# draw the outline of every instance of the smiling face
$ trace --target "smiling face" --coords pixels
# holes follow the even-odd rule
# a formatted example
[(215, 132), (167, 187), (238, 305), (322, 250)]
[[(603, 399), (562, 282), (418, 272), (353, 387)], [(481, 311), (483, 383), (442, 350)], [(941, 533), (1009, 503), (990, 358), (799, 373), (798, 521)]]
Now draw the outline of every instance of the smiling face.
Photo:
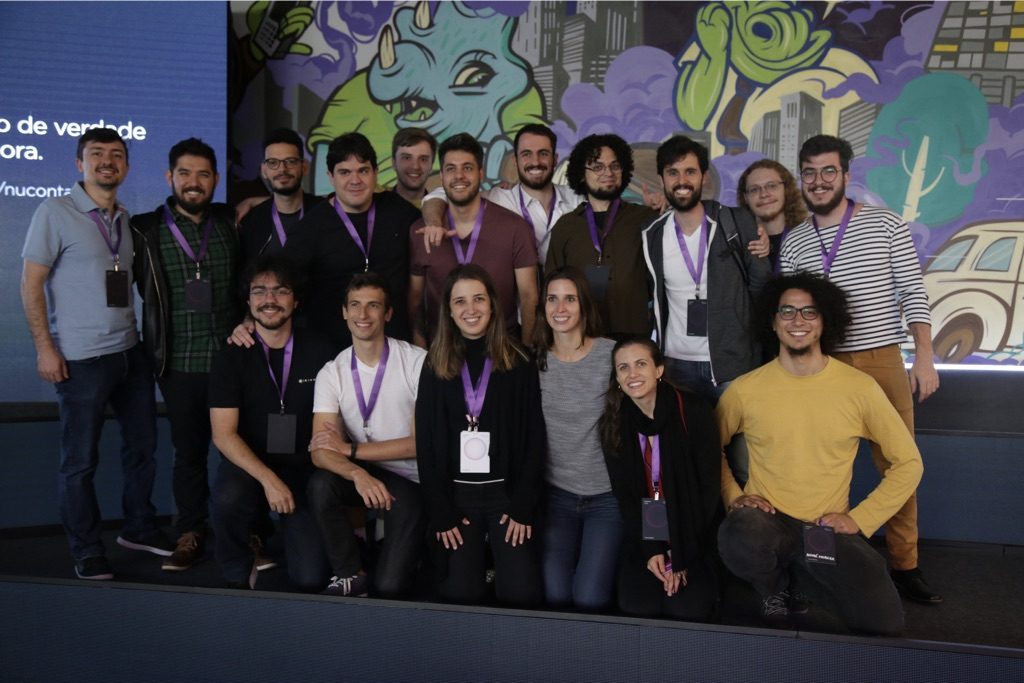
[(219, 175), (215, 173), (209, 159), (198, 155), (184, 154), (178, 158), (172, 171), (167, 171), (167, 180), (172, 189), (173, 195), (180, 210), (194, 217), (203, 215), (212, 201), (213, 192), (219, 180)]
[(749, 173), (746, 181), (747, 195), (746, 200), (749, 207), (759, 221), (766, 222), (773, 220), (785, 210), (785, 186), (779, 172), (770, 168), (756, 168)]
[(361, 213), (367, 211), (372, 204), (374, 191), (377, 185), (377, 172), (369, 161), (364, 161), (353, 155), (344, 160), (337, 163), (329, 176), (337, 198), (346, 213)]
[(553, 331), (557, 333), (570, 333), (581, 329), (582, 323), (581, 309), (576, 285), (573, 281), (566, 279), (551, 280), (547, 287), (544, 306), (546, 321)]
[(251, 316), (258, 326), (268, 330), (277, 330), (287, 323), (292, 317), (297, 306), (294, 293), (292, 289), (281, 284), (276, 274), (272, 273), (264, 273), (256, 275), (250, 283), (249, 294), (247, 302)]
[(540, 190), (546, 187), (551, 183), (558, 160), (549, 138), (543, 135), (525, 133), (520, 137), (518, 148), (516, 152), (516, 161), (519, 181), (528, 188)]
[(393, 163), (399, 185), (410, 193), (417, 194), (422, 192), (430, 173), (433, 160), (433, 151), (429, 143), (424, 140), (412, 145), (399, 147), (394, 155)]
[(465, 206), (473, 203), (478, 198), (483, 177), (483, 172), (474, 155), (470, 152), (458, 150), (453, 150), (446, 153), (443, 158), (441, 172), (442, 184), (449, 202), (456, 206)]
[(617, 350), (613, 359), (616, 379), (621, 390), (635, 402), (639, 404), (652, 399), (656, 394), (658, 382), (664, 373), (664, 367), (656, 364), (648, 348), (641, 344), (627, 344)]
[(124, 180), (128, 171), (128, 164), (124, 144), (120, 142), (104, 142), (90, 141), (84, 145), (81, 159), (76, 159), (76, 166), (83, 175), (83, 181), (86, 187), (94, 187), (107, 191), (117, 188)]
[(492, 304), (483, 281), (468, 279), (463, 279), (456, 281), (452, 288), (449, 304), (453, 321), (460, 331), (463, 337), (470, 339), (482, 338), (486, 333), (492, 314)]
[(621, 166), (614, 152), (611, 148), (605, 146), (600, 148), (599, 153), (596, 160), (587, 163), (584, 178), (588, 193), (591, 197), (601, 200), (614, 200), (622, 194), (622, 173)]
[(371, 341), (379, 338), (383, 338), (385, 325), (392, 317), (393, 311), (388, 305), (385, 293), (377, 287), (364, 287), (350, 291), (342, 311), (352, 338), (362, 341)]
[(792, 320), (786, 320), (777, 312), (774, 317), (772, 327), (779, 339), (780, 345), (780, 353), (785, 353), (791, 356), (802, 356), (820, 353), (820, 339), (823, 328), (823, 321), (820, 313), (814, 320), (806, 320), (800, 309), (807, 307), (814, 307), (815, 303), (812, 297), (808, 292), (798, 289), (788, 289), (780, 296), (779, 307), (788, 306), (794, 307), (797, 311)]
[[(811, 157), (801, 163), (801, 179), (802, 193), (809, 210), (819, 216), (827, 216), (840, 205), (845, 197), (845, 190), (850, 174), (842, 171), (839, 152), (830, 152)], [(835, 175), (828, 180), (821, 176)]]
[[(285, 143), (274, 143), (266, 147), (261, 172), (265, 183), (273, 193), (288, 196), (293, 195), (301, 189), (301, 184), (308, 167), (308, 162), (302, 158), (302, 151), (291, 144)], [(278, 166), (272, 170), (268, 163)]]
[(700, 169), (698, 157), (694, 154), (690, 153), (670, 164), (664, 167), (661, 176), (663, 183), (665, 195), (670, 205), (676, 210), (682, 213), (690, 212), (700, 202), (703, 183), (703, 174)]

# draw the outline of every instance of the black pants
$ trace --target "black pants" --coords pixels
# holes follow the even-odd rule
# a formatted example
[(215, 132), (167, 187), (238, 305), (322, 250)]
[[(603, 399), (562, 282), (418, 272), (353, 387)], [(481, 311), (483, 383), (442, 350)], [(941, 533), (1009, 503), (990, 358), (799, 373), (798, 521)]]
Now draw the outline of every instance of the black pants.
[(629, 543), (619, 568), (618, 601), (620, 610), (628, 615), (652, 618), (665, 617), (694, 622), (704, 622), (709, 620), (714, 612), (719, 594), (719, 583), (712, 564), (703, 560), (687, 568), (687, 585), (682, 587), (671, 597), (666, 594), (662, 582), (645, 567), (649, 558), (644, 557), (639, 543)]
[(172, 443), (175, 451), (172, 480), (172, 488), (177, 510), (176, 528), (179, 534), (194, 532), (204, 533), (208, 520), (209, 488), (207, 466), (211, 437), (211, 425), (207, 398), (208, 390), (208, 373), (170, 372), (158, 380), (164, 399), (171, 430)]
[(445, 601), (470, 604), (483, 602), (486, 595), (486, 545), (488, 537), (494, 561), (496, 598), (500, 604), (527, 607), (540, 605), (544, 599), (538, 557), (537, 527), (533, 531), (533, 539), (514, 547), (504, 539), (508, 526), (499, 524), (500, 517), (508, 511), (508, 500), (502, 484), (468, 485), (455, 483), (455, 503), (461, 514), (470, 521), (469, 525), (459, 525), (465, 543), (455, 550), (445, 550), (440, 541), (434, 540), (442, 569), (446, 567), (447, 571), (438, 584), (439, 596)]
[(870, 546), (861, 535), (836, 534), (836, 565), (807, 562), (803, 544), (803, 523), (780, 512), (770, 514), (755, 508), (742, 508), (728, 514), (719, 531), (719, 550), (724, 563), (736, 576), (749, 582), (764, 597), (788, 588), (790, 567), (796, 563), (827, 592), (834, 601), (840, 617), (850, 629), (868, 633), (893, 636), (901, 633), (904, 625), (904, 614), (898, 593), (888, 574), (884, 558)]

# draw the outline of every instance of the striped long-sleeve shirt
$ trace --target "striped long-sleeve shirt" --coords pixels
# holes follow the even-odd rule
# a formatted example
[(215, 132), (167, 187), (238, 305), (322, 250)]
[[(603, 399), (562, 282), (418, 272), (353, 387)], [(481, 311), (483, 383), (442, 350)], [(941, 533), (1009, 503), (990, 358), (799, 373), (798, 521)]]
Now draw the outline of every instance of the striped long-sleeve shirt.
[[(930, 324), (930, 308), (916, 251), (907, 226), (900, 216), (885, 209), (864, 205), (851, 220), (831, 268), (829, 279), (841, 288), (848, 297), (852, 322), (845, 339), (836, 351), (860, 351), (907, 341), (907, 332), (903, 322)], [(800, 270), (823, 273), (823, 248), (828, 251), (839, 228), (838, 224), (820, 228), (820, 238), (809, 219), (792, 230), (783, 243), (780, 255), (780, 270), (787, 274)]]

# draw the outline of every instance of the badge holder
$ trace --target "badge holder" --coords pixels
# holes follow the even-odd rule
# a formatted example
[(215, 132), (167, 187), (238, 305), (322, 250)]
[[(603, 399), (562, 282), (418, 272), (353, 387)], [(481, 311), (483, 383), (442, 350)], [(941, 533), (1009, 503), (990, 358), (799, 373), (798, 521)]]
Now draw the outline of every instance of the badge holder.
[(490, 474), (490, 459), (489, 455), (490, 433), (478, 431), (478, 423), (470, 418), (468, 429), (460, 432), (460, 472), (464, 474), (475, 473)]
[(824, 526), (805, 524), (803, 528), (805, 557), (808, 562), (829, 565), (836, 565), (836, 547), (835, 532), (833, 528)]
[(130, 279), (128, 271), (119, 270), (115, 265), (115, 269), (106, 271), (106, 305), (110, 308), (124, 308), (129, 306), (130, 296)]

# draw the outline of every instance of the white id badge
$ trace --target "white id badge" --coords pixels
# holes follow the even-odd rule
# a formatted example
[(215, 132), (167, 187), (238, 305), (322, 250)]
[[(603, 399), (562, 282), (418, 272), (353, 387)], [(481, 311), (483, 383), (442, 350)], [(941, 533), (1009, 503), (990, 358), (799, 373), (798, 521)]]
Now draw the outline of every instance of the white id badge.
[(489, 432), (469, 431), (461, 431), (460, 461), (460, 473), (490, 473), (489, 443), (490, 439)]

